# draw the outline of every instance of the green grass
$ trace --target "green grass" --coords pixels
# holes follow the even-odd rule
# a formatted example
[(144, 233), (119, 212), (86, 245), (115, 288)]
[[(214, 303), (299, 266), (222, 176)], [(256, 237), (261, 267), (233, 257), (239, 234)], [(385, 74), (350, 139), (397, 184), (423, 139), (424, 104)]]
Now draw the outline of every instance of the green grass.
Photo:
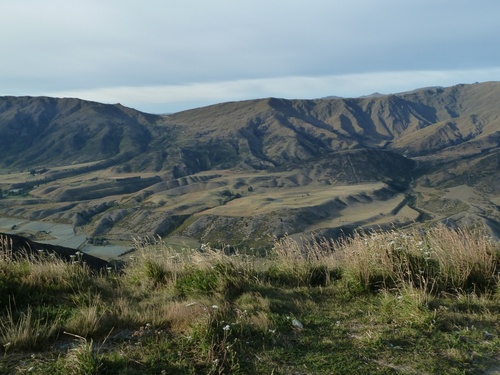
[(343, 242), (322, 241), (301, 245), (286, 237), (275, 242), (273, 249), (265, 259), (236, 253), (232, 255), (206, 247), (203, 252), (188, 250), (177, 251), (161, 242), (139, 247), (120, 273), (107, 271), (96, 277), (81, 263), (69, 264), (50, 258), (11, 259), (8, 242), (1, 242), (0, 283), (3, 310), (0, 314), (0, 374), (239, 374), (481, 374), (496, 369), (500, 347), (500, 328), (499, 245), (477, 229), (450, 230), (438, 227), (418, 232), (358, 233)]

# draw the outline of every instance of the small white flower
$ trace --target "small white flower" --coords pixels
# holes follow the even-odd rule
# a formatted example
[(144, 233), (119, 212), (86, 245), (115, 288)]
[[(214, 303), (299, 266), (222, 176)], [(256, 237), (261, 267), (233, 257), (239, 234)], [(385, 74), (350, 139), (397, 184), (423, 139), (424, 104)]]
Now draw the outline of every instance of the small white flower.
[(225, 331), (229, 331), (231, 327), (230, 326), (229, 324), (228, 324), (224, 326), (223, 329)]
[(212, 309), (218, 309), (218, 306), (216, 305), (212, 305)]

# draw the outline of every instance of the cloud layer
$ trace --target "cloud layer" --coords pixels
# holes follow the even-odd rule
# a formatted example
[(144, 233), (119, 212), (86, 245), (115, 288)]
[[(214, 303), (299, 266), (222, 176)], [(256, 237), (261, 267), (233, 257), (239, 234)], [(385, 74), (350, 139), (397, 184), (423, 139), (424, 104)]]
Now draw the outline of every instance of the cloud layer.
[(132, 1), (23, 0), (5, 0), (0, 15), (0, 30), (5, 37), (0, 68), (1, 95), (32, 95), (75, 96), (103, 102), (117, 102), (150, 112), (170, 112), (224, 101), (273, 96), (292, 98), (312, 98), (330, 95), (357, 96), (377, 91), (390, 93), (431, 85), (445, 85), (500, 79), (500, 51), (496, 46), (500, 28), (497, 17), (500, 12), (500, 2), (492, 0), (473, 3), (467, 0), (452, 0), (407, 2), (399, 0), (350, 0), (272, 1), (186, 0), (177, 4), (158, 0)]

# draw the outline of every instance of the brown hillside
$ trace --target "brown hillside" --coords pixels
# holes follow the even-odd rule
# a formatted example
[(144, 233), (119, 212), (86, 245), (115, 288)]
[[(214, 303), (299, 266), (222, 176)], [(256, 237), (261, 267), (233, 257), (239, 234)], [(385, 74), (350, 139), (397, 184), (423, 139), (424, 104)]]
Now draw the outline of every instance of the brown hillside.
[[(78, 233), (108, 237), (113, 240), (128, 241), (132, 235), (187, 236), (198, 241), (220, 241), (259, 247), (272, 235), (322, 233), (335, 233), (360, 226), (404, 226), (430, 220), (451, 223), (480, 221), (495, 229), (500, 224), (500, 82), (427, 88), (394, 95), (344, 99), (290, 100), (274, 98), (224, 103), (163, 116), (145, 114), (119, 105), (109, 105), (72, 99), (0, 97), (0, 157), (2, 170), (0, 183), (5, 199), (0, 200), (2, 216), (70, 223)], [(456, 188), (470, 193), (449, 198), (447, 190)]]

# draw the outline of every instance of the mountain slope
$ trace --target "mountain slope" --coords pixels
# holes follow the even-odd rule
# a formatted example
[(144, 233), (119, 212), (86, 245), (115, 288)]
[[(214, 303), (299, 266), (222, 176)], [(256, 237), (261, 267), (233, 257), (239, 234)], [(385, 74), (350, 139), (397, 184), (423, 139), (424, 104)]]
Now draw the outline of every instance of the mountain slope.
[(63, 165), (74, 162), (76, 163), (94, 161), (114, 157), (128, 153), (137, 154), (145, 151), (152, 137), (149, 127), (156, 121), (154, 116), (145, 114), (117, 105), (107, 105), (74, 99), (35, 98), (27, 97), (16, 98), (12, 97), (5, 97), (0, 99), (0, 136), (2, 140), (0, 155), (3, 166), (12, 166)]
[[(167, 116), (148, 115), (119, 105), (109, 105), (72, 99), (0, 97), (0, 136), (4, 142), (0, 150), (2, 165), (26, 167), (95, 161), (121, 156), (120, 163), (124, 159), (131, 160), (131, 169), (149, 171), (173, 171), (175, 167), (179, 174), (190, 174), (215, 168), (242, 165), (261, 169), (319, 157), (334, 152), (356, 148), (385, 148), (412, 157), (434, 154), (456, 145), (471, 144), (470, 151), (498, 146), (500, 115), (497, 104), (500, 100), (500, 83), (460, 85), (449, 88), (430, 88), (406, 94), (354, 99), (287, 100), (274, 98), (221, 104), (182, 112)], [(466, 152), (462, 145), (461, 152)]]
[[(289, 100), (274, 98), (224, 103), (163, 116), (145, 114), (119, 105), (108, 105), (74, 99), (0, 97), (0, 165), (3, 169), (0, 184), (6, 199), (0, 200), (2, 216), (67, 222), (86, 235), (129, 240), (131, 235), (184, 235), (202, 241), (263, 244), (270, 235), (320, 233), (328, 234), (363, 226), (409, 225), (416, 221), (431, 220), (452, 223), (483, 221), (491, 228), (500, 228), (500, 82), (427, 88), (394, 95), (345, 99)], [(450, 196), (449, 189), (467, 193)]]

